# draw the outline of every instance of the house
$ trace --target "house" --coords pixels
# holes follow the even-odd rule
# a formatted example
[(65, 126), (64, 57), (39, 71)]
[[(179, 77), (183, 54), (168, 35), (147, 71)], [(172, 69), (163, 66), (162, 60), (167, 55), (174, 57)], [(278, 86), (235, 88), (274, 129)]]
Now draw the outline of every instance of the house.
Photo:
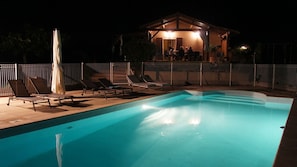
[(212, 62), (228, 60), (230, 57), (228, 50), (230, 39), (230, 35), (235, 34), (239, 34), (239, 32), (235, 30), (223, 27), (213, 25), (203, 21), (186, 15), (178, 12), (171, 15), (163, 17), (159, 19), (146, 24), (140, 27), (145, 30), (150, 41), (156, 45), (157, 50), (155, 55), (154, 60), (159, 61), (172, 61), (176, 60), (193, 61), (208, 61)]

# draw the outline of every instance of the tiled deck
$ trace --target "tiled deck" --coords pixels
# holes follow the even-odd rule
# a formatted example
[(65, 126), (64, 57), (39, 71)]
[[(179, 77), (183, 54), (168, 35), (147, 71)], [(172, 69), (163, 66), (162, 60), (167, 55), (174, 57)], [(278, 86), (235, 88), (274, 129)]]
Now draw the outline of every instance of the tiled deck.
[[(8, 97), (0, 97), (0, 133), (3, 133), (4, 129), (11, 128), (17, 126), (34, 122), (53, 118), (87, 111), (112, 105), (124, 103), (151, 97), (169, 92), (188, 89), (201, 91), (210, 90), (245, 90), (261, 92), (269, 96), (295, 98), (295, 92), (281, 91), (268, 89), (245, 87), (214, 87), (186, 86), (184, 87), (180, 87), (164, 90), (157, 90), (138, 88), (134, 88), (135, 94), (128, 96), (110, 97), (105, 99), (103, 95), (93, 94), (89, 93), (83, 96), (81, 95), (82, 91), (81, 90), (69, 91), (67, 93), (75, 96), (75, 103), (74, 104), (69, 100), (64, 100), (63, 105), (59, 106), (57, 101), (50, 101), (53, 107), (49, 108), (47, 104), (36, 104), (36, 111), (33, 110), (32, 103), (24, 103), (19, 100), (11, 101), (10, 105), (7, 107)], [(284, 167), (297, 166), (297, 112), (297, 102), (294, 101), (287, 123), (275, 162), (274, 167)]]

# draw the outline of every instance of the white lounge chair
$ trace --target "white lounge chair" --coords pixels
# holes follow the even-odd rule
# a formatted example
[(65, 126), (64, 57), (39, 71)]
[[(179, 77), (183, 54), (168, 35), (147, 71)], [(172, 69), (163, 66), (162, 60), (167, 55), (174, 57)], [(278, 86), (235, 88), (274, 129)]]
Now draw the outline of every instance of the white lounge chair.
[(126, 76), (128, 83), (128, 85), (131, 86), (135, 87), (148, 88), (156, 87), (156, 85), (154, 84), (149, 83), (145, 82), (144, 81), (139, 79), (137, 76), (133, 75), (128, 75)]
[(170, 84), (166, 82), (158, 81), (153, 80), (149, 75), (145, 75), (141, 77), (143, 78), (142, 79), (147, 83), (153, 84), (160, 87), (169, 86), (170, 86)]

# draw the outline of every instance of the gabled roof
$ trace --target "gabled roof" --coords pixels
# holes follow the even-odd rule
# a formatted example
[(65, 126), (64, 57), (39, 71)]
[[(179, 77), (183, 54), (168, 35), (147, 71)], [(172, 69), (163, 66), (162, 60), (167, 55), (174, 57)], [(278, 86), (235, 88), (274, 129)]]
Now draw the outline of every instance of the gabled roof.
[(231, 32), (239, 33), (238, 31), (223, 27), (216, 26), (198, 19), (188, 16), (179, 12), (177, 12), (177, 13), (163, 17), (159, 19), (141, 26), (142, 28), (147, 30), (164, 31), (172, 30), (173, 31), (189, 31), (202, 30), (209, 31), (207, 30), (217, 31), (220, 33), (229, 32), (233, 31)]

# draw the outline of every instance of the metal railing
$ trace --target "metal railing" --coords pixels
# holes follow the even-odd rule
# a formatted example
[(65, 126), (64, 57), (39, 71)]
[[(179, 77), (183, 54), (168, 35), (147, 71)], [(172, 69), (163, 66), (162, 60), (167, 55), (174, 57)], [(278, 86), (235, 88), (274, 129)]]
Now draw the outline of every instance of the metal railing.
[[(282, 90), (295, 91), (297, 90), (297, 65), (293, 64), (286, 65), (282, 64), (219, 64), (196, 62), (140, 62), (139, 69), (131, 66), (130, 62), (111, 62), (109, 63), (63, 63), (63, 69), (66, 89), (68, 90), (81, 88), (80, 79), (90, 79), (95, 81), (100, 77), (105, 77), (117, 84), (127, 84), (126, 74), (130, 74), (131, 69), (135, 70), (139, 70), (141, 74), (149, 74), (154, 80), (158, 80), (169, 83), (174, 86), (189, 84), (200, 86), (210, 85), (211, 86), (247, 86), (256, 87), (256, 86)], [(48, 85), (50, 88), (51, 82), (52, 64), (0, 64), (0, 96), (7, 96), (13, 94), (8, 84), (7, 80), (12, 79), (23, 79), (26, 85), (28, 83), (27, 78), (36, 76), (44, 78), (48, 81)]]

